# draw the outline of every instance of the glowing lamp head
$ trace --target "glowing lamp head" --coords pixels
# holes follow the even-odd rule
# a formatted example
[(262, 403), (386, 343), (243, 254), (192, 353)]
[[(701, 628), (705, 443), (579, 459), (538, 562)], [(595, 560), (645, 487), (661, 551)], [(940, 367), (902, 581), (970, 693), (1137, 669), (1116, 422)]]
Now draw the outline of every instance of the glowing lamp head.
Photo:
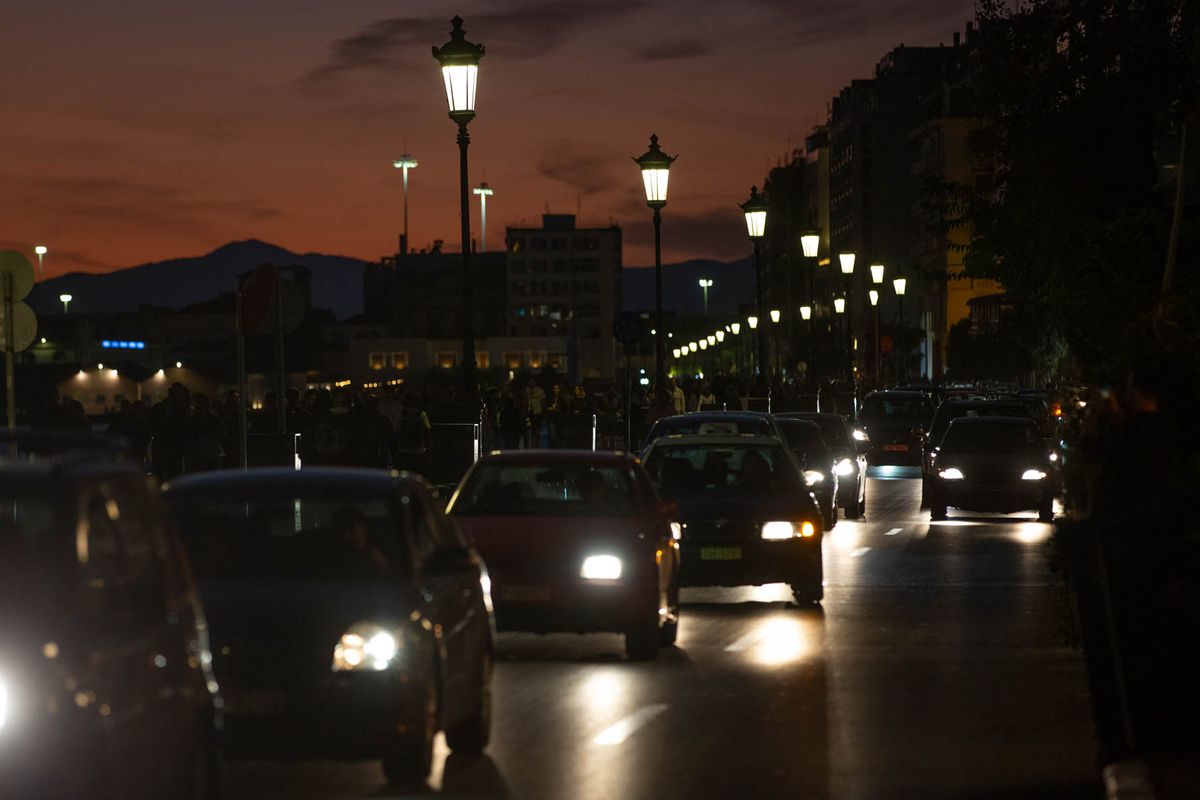
[(885, 267), (883, 264), (876, 263), (869, 266), (872, 282), (875, 284), (882, 284), (884, 279)]
[(802, 234), (800, 238), (802, 250), (804, 257), (811, 258), (817, 257), (819, 251), (820, 235), (818, 232), (807, 232)]
[(711, 288), (713, 285), (713, 279), (702, 278), (698, 280), (698, 285), (702, 288)]
[(393, 167), (399, 169), (406, 170), (418, 167), (420, 163), (413, 157), (406, 153), (393, 161)]
[(741, 326), (740, 322), (731, 323), (730, 328), (733, 335), (739, 335), (741, 330)]
[(457, 121), (467, 122), (474, 117), (478, 68), (485, 51), (484, 46), (466, 41), (462, 18), (455, 16), (452, 21), (450, 40), (440, 48), (433, 47), (432, 52), (442, 69), (450, 116)]
[(716, 338), (715, 335), (708, 335), (706, 338), (709, 346), (715, 346), (716, 342)]
[(853, 252), (843, 252), (838, 255), (841, 271), (845, 275), (849, 275), (853, 273), (855, 264), (856, 256)]
[(704, 351), (708, 348), (708, 343), (707, 339), (701, 339), (698, 343), (700, 350)]
[(48, 252), (48, 248), (43, 245), (35, 245), (34, 250), (35, 254), (39, 256), (44, 256)]
[(757, 316), (752, 315), (747, 318), (748, 327), (752, 330), (756, 330), (758, 326), (759, 320)]
[(680, 356), (681, 352), (679, 348), (673, 348), (672, 350), (672, 354), (673, 358), (678, 359)]
[(646, 153), (633, 159), (638, 165), (642, 174), (647, 206), (660, 209), (666, 205), (670, 166), (677, 157), (669, 156), (662, 152), (659, 146), (657, 135), (651, 135), (649, 147)]
[(879, 292), (875, 289), (871, 289), (868, 293), (870, 303), (873, 307), (878, 305), (879, 296)]
[(725, 330), (719, 330), (715, 332), (715, 337), (718, 343), (723, 343), (725, 336)]
[(691, 353), (697, 352), (698, 348), (697, 342), (693, 341), (689, 343), (688, 348)]
[(906, 279), (902, 277), (898, 277), (893, 280), (893, 285), (896, 296), (904, 296), (906, 291)]
[(802, 320), (807, 321), (811, 320), (812, 314), (812, 307), (808, 305), (800, 306), (800, 312)]
[(473, 194), (481, 196), (490, 196), (494, 195), (494, 191), (486, 182), (482, 182), (479, 186), (473, 189)]
[(59, 301), (64, 303), (68, 303), (73, 300), (73, 296), (70, 294), (59, 294)]
[(753, 239), (760, 239), (764, 237), (768, 206), (765, 197), (757, 192), (757, 186), (753, 186), (749, 200), (739, 205), (744, 213), (749, 237)]
[(837, 314), (842, 314), (845, 312), (846, 302), (844, 297), (839, 297), (834, 299), (834, 309)]
[(781, 311), (778, 309), (771, 309), (769, 312), (770, 318), (772, 323), (777, 324), (780, 322), (781, 316)]

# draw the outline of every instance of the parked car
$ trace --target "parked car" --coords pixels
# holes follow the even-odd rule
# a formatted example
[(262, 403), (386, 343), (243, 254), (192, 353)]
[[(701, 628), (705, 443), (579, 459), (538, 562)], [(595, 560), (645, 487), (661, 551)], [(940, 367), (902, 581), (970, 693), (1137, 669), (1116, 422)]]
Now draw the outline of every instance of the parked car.
[(487, 745), (490, 733), (492, 649), (491, 624), (481, 561), (443, 512), (423, 479), (380, 470), (266, 468), (192, 475), (170, 483), (165, 493), (192, 559), (211, 628), (215, 672), (224, 692), (227, 745), (231, 756), (275, 756), (354, 759), (381, 758), (390, 781), (421, 781), (430, 770), (434, 737), (442, 729), (451, 751), (477, 752)]
[(835, 470), (838, 481), (838, 505), (842, 508), (846, 519), (856, 519), (864, 516), (866, 505), (867, 463), (865, 454), (868, 445), (855, 439), (853, 435), (853, 427), (847, 418), (839, 414), (800, 412), (787, 412), (776, 415), (778, 420), (797, 419), (815, 422), (820, 428), (822, 438), (835, 460)]
[(680, 571), (677, 512), (673, 504), (661, 502), (639, 462), (630, 456), (612, 453), (545, 451), (513, 451), (485, 456), (473, 466), (449, 504), (448, 512), (483, 556), (488, 568), (498, 630), (537, 632), (622, 632), (630, 659), (652, 658), (660, 646), (674, 644), (678, 627)]
[[(213, 798), (221, 795), (221, 714), (205, 619), (186, 561), (164, 509), (157, 485), (135, 465), (95, 457), (95, 451), (85, 456), (62, 455), (33, 463), (10, 463), (0, 466), (0, 796), (7, 798)], [(67, 439), (51, 435), (58, 445)]]

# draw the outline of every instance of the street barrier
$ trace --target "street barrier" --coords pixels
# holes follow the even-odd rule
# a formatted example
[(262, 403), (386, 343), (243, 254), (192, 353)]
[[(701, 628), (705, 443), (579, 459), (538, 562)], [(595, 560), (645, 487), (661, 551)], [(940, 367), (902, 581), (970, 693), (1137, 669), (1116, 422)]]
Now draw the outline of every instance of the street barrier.
[(431, 426), (432, 446), (429, 459), (429, 473), (426, 477), (435, 485), (457, 484), (475, 462), (481, 456), (481, 427), (479, 423), (436, 423)]

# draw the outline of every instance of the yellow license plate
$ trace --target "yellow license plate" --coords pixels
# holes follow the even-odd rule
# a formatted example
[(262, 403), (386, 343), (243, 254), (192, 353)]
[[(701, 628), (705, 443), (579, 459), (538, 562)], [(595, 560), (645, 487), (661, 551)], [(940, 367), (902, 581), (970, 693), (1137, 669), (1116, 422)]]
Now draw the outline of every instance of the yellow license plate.
[(741, 560), (742, 556), (742, 548), (738, 547), (705, 547), (700, 549), (700, 559), (704, 561), (732, 561)]

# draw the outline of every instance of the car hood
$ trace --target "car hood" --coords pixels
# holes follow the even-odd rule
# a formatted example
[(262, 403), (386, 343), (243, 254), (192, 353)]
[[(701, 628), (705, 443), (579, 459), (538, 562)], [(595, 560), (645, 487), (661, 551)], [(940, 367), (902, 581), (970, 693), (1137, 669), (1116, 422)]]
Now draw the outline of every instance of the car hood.
[(790, 520), (807, 517), (814, 520), (819, 518), (815, 503), (810, 493), (797, 491), (789, 494), (764, 496), (727, 498), (707, 496), (673, 498), (680, 508), (682, 523), (719, 519), (742, 520), (762, 520), (779, 519)]
[(1038, 469), (1046, 471), (1047, 467), (1043, 458), (1036, 454), (990, 453), (957, 453), (950, 451), (939, 452), (937, 463), (939, 469), (954, 467), (962, 471), (968, 479), (981, 474), (993, 476), (1009, 476), (1015, 479), (1020, 479), (1021, 473), (1027, 469)]
[(639, 546), (649, 548), (654, 538), (639, 539), (637, 534), (649, 534), (649, 523), (637, 518), (522, 517), (518, 516), (455, 516), (454, 521), (479, 552), (493, 578), (512, 569), (524, 570), (529, 563), (577, 565), (586, 556), (601, 551), (619, 555), (634, 552)]

